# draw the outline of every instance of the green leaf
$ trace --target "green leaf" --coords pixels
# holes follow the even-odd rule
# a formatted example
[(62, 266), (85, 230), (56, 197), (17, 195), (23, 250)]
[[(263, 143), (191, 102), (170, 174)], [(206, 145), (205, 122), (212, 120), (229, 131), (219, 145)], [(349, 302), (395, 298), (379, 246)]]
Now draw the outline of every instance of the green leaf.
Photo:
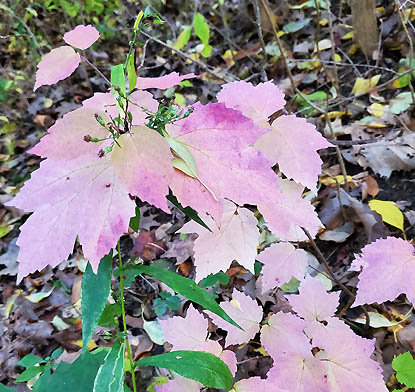
[(173, 161), (173, 167), (175, 167), (191, 177), (196, 178), (198, 177), (197, 170), (196, 162), (193, 156), (186, 146), (182, 143), (167, 135), (166, 134), (165, 138), (169, 145), (172, 150), (177, 157)]
[(174, 45), (173, 45), (175, 49), (181, 50), (188, 42), (190, 38), (191, 34), (192, 27), (191, 26), (187, 28), (180, 33)]
[(215, 285), (218, 282), (223, 285), (227, 285), (229, 282), (229, 276), (225, 273), (221, 272), (217, 272), (219, 273), (209, 275), (200, 281), (200, 284), (202, 288), (204, 288)]
[(137, 233), (139, 229), (140, 217), (140, 210), (138, 206), (135, 209), (135, 217), (130, 218), (129, 227)]
[(34, 386), (33, 392), (56, 392), (56, 390), (71, 391), (92, 391), (96, 374), (103, 363), (107, 353), (104, 349), (95, 353), (85, 352), (76, 360), (71, 364), (66, 362), (60, 362), (52, 375), (49, 369), (38, 380)]
[(28, 354), (19, 361), (18, 360), (17, 365), (22, 366), (26, 368), (34, 366), (40, 363), (45, 362), (43, 359), (33, 354)]
[(205, 45), (201, 53), (202, 56), (206, 58), (211, 56), (212, 50), (214, 48), (210, 45)]
[(82, 299), (82, 331), (83, 351), (86, 351), (91, 338), (99, 321), (106, 304), (109, 295), (111, 283), (112, 261), (112, 249), (111, 252), (100, 261), (97, 275), (93, 272), (90, 264), (88, 264), (82, 279), (81, 287)]
[(311, 19), (309, 18), (305, 18), (305, 19), (288, 23), (283, 26), (283, 28), (282, 28), (285, 33), (293, 33), (298, 31), (302, 29), (310, 23)]
[(216, 302), (210, 293), (200, 287), (192, 280), (176, 274), (172, 272), (151, 266), (136, 265), (138, 266), (127, 267), (128, 270), (134, 270), (138, 273), (143, 273), (154, 277), (161, 281), (178, 293), (184, 296), (188, 299), (202, 306), (203, 308), (211, 311), (226, 321), (239, 328), (242, 329), (237, 323), (230, 318), (227, 314)]
[(116, 320), (116, 316), (120, 316), (122, 311), (121, 308), (120, 304), (116, 303), (112, 304), (110, 304), (106, 305), (103, 311), (99, 320), (98, 325), (106, 327), (115, 327), (118, 325), (118, 321)]
[(205, 46), (208, 45), (210, 33), (209, 26), (202, 14), (198, 13), (195, 14), (193, 21), (193, 26), (196, 34)]
[(168, 200), (173, 204), (188, 217), (205, 228), (211, 232), (211, 230), (203, 221), (198, 215), (198, 214), (195, 210), (190, 207), (184, 207), (178, 202), (177, 198), (173, 195), (171, 191), (170, 191), (168, 196), (167, 197)]
[(127, 63), (127, 72), (129, 85), (129, 89), (130, 91), (134, 89), (136, 85), (137, 79), (137, 75), (135, 67), (135, 62), (134, 55), (131, 55)]
[(104, 362), (100, 367), (96, 376), (93, 388), (93, 392), (122, 392), (124, 389), (124, 356), (125, 346), (124, 342), (116, 341), (106, 356)]
[(415, 361), (412, 356), (410, 352), (406, 352), (399, 355), (393, 359), (392, 364), (393, 367), (396, 372), (396, 377), (399, 382), (405, 385), (410, 388), (415, 388)]
[(205, 387), (212, 388), (229, 390), (232, 386), (233, 381), (233, 377), (228, 367), (224, 362), (214, 355), (206, 352), (190, 351), (175, 351), (153, 356), (139, 360), (135, 366), (154, 366), (168, 369), (174, 371), (180, 375), (202, 383)]
[(126, 87), (124, 71), (122, 63), (111, 67), (111, 85), (113, 94), (120, 114), (120, 118), (124, 118), (124, 110), (126, 106)]
[(28, 367), (16, 380), (16, 382), (25, 382), (30, 380), (37, 376), (40, 373), (44, 371), (45, 367), (46, 366), (42, 365), (40, 366), (36, 366)]

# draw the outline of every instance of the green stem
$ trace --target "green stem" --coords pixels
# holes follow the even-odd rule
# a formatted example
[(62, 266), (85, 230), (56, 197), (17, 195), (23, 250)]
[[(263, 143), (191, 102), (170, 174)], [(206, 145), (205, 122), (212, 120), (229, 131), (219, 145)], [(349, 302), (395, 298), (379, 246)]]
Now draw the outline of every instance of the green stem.
[(131, 350), (130, 344), (128, 338), (128, 334), (126, 321), (126, 317), (124, 297), (124, 286), (123, 267), (122, 262), (120, 245), (120, 241), (118, 241), (117, 246), (118, 255), (120, 272), (120, 289), (122, 317), (124, 333), (125, 335), (125, 342), (127, 349), (130, 365), (132, 377), (133, 389), (134, 392), (137, 392), (135, 377), (134, 368), (134, 363)]

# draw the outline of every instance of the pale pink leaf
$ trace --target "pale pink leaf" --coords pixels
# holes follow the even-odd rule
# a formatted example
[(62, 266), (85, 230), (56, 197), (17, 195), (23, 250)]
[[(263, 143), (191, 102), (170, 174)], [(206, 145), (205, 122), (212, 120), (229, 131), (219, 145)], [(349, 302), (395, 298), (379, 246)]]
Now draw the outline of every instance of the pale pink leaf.
[(360, 260), (360, 264), (363, 265), (363, 269), (359, 276), (358, 290), (354, 305), (368, 304), (376, 302), (381, 303), (389, 300), (393, 300), (404, 292), (411, 303), (415, 304), (415, 262), (414, 247), (408, 242), (400, 238), (388, 237), (385, 239), (380, 239), (364, 247), (361, 252)]
[(94, 42), (98, 40), (99, 36), (99, 33), (97, 29), (91, 25), (78, 25), (72, 30), (64, 34), (63, 40), (68, 44), (82, 50), (89, 48)]
[(212, 319), (215, 325), (228, 332), (225, 346), (244, 343), (247, 342), (254, 337), (259, 330), (263, 312), (261, 307), (257, 304), (257, 302), (246, 295), (234, 289), (232, 301), (221, 303), (222, 309), (239, 325), (244, 329), (244, 331), (232, 325), (213, 313), (207, 312)]
[(340, 293), (327, 293), (327, 292), (322, 282), (310, 276), (308, 276), (301, 284), (299, 288), (299, 295), (291, 295), (287, 297), (289, 302), (293, 308), (293, 309), (299, 316), (308, 321), (325, 321), (333, 316), (339, 304), (339, 299)]
[[(167, 127), (170, 136), (178, 142), (183, 143), (194, 157), (198, 172), (198, 178), (203, 187), (210, 193), (215, 201), (220, 203), (226, 198), (230, 199), (240, 205), (246, 204), (256, 204), (259, 197), (265, 200), (278, 195), (278, 187), (275, 174), (272, 170), (270, 162), (259, 152), (249, 146), (265, 131), (253, 124), (251, 120), (234, 110), (226, 108), (224, 104), (209, 104), (205, 106), (196, 103), (193, 113), (187, 118)], [(212, 203), (203, 196), (208, 203), (201, 211), (211, 214)], [(175, 191), (184, 191), (184, 187), (178, 186)], [(195, 200), (200, 196), (200, 192), (194, 195)], [(182, 194), (175, 194), (181, 200)], [(216, 214), (217, 209), (213, 209)]]
[(154, 385), (155, 390), (158, 392), (200, 392), (202, 385), (196, 381), (186, 378), (174, 373), (175, 378), (162, 385)]
[(211, 230), (210, 231), (193, 221), (188, 222), (180, 231), (182, 233), (197, 233), (199, 237), (195, 240), (194, 247), (194, 255), (196, 270), (196, 281), (199, 281), (212, 273), (216, 273), (220, 271), (226, 271), (230, 266), (233, 260), (235, 260), (247, 269), (254, 273), (254, 266), (255, 258), (257, 253), (256, 249), (259, 243), (259, 230), (257, 226), (257, 220), (252, 212), (244, 208), (239, 208), (232, 202), (225, 199), (222, 218), (219, 227), (211, 217), (205, 214), (200, 214), (201, 219), (206, 223)]
[(164, 333), (164, 337), (166, 341), (173, 345), (173, 350), (197, 350), (199, 346), (205, 342), (207, 336), (208, 320), (192, 306), (190, 306), (187, 311), (185, 318), (177, 316), (163, 320), (158, 320)]
[(9, 204), (28, 211), (35, 211), (21, 228), (21, 232), (17, 244), (21, 247), (18, 258), (19, 266), (18, 281), (26, 275), (49, 265), (54, 266), (67, 259), (72, 251), (77, 235), (83, 248), (84, 256), (89, 260), (94, 271), (97, 271), (99, 262), (116, 244), (120, 236), (128, 230), (130, 217), (135, 213), (135, 202), (130, 199), (124, 186), (117, 178), (108, 159), (96, 157), (86, 161), (82, 158), (72, 161), (56, 161), (50, 158), (42, 162), (40, 169), (34, 172), (31, 179), (25, 185), (14, 200)]
[[(145, 125), (147, 113), (142, 109), (144, 109), (153, 113), (157, 112), (158, 108), (158, 103), (149, 92), (138, 90), (128, 96), (129, 101), (128, 110), (132, 116), (132, 125)], [(106, 93), (96, 93), (90, 98), (82, 102), (83, 106), (89, 108), (93, 108), (100, 111), (103, 111), (113, 118), (117, 117), (119, 112), (112, 92)]]
[(109, 132), (102, 126), (98, 122), (95, 118), (95, 113), (97, 113), (102, 117), (105, 122), (110, 120), (103, 112), (89, 108), (80, 108), (66, 114), (48, 129), (48, 134), (43, 137), (38, 144), (31, 149), (29, 153), (38, 155), (44, 158), (50, 158), (58, 160), (70, 160), (86, 154), (97, 156), (98, 152), (106, 144), (89, 142), (84, 141), (84, 137), (88, 135), (92, 137), (100, 138), (106, 138)]
[(74, 49), (69, 46), (62, 46), (52, 50), (52, 51), (43, 56), (37, 67), (36, 80), (34, 87), (34, 92), (40, 87), (44, 85), (49, 85), (57, 83), (57, 82), (66, 78), (74, 72), (80, 63), (80, 55), (74, 51)]
[(326, 326), (320, 324), (320, 328), (316, 328), (313, 333), (313, 345), (324, 350), (317, 353), (317, 358), (325, 362), (327, 366), (327, 377), (330, 392), (348, 392), (354, 390), (357, 384), (359, 387), (359, 391), (368, 392), (376, 391), (383, 392), (387, 392), (388, 390), (385, 385), (382, 374), (382, 370), (379, 364), (370, 358), (374, 348), (374, 341), (362, 338), (352, 332), (351, 329), (338, 319), (331, 318)]
[(141, 89), (155, 88), (160, 89), (167, 89), (172, 87), (178, 84), (182, 81), (186, 79), (190, 79), (196, 77), (196, 75), (192, 73), (187, 74), (183, 75), (179, 75), (176, 71), (161, 77), (147, 78), (142, 77), (138, 77), (137, 80), (136, 88)]
[(115, 146), (111, 155), (111, 161), (115, 168), (117, 176), (126, 187), (127, 191), (133, 195), (152, 204), (168, 213), (170, 212), (167, 206), (166, 196), (169, 192), (169, 180), (174, 172), (171, 163), (172, 157), (166, 139), (156, 132), (144, 126), (136, 126), (131, 129), (130, 133), (123, 134), (117, 139), (118, 145)]
[(308, 123), (305, 119), (297, 117), (293, 115), (284, 115), (277, 118), (272, 125), (272, 130), (259, 138), (255, 145), (256, 148), (264, 153), (267, 158), (274, 164), (278, 163), (280, 170), (289, 178), (298, 182), (312, 190), (316, 190), (318, 176), (321, 172), (321, 166), (322, 162), (317, 152), (320, 149), (333, 146), (316, 130), (314, 125)]
[[(243, 379), (235, 383), (231, 392), (251, 392), (268, 391), (267, 387), (269, 387), (267, 380), (261, 379), (260, 377), (256, 376), (257, 377), (252, 377), (247, 379)], [(280, 392), (279, 390), (273, 389), (272, 388), (272, 392)]]
[[(278, 180), (278, 188), (280, 189), (278, 195), (264, 199), (260, 199), (257, 203), (258, 209), (262, 214), (270, 229), (280, 240), (289, 241), (301, 241), (307, 238), (301, 228), (305, 227), (314, 238), (319, 228), (323, 226), (311, 202), (301, 197), (302, 187), (288, 180)], [(277, 192), (273, 190), (274, 194)]]
[(284, 313), (280, 312), (276, 314), (273, 314), (268, 320), (267, 324), (262, 327), (261, 332), (261, 342), (265, 349), (275, 361), (285, 354), (289, 353), (302, 355), (304, 359), (312, 357), (309, 339), (304, 333), (304, 329), (306, 325), (305, 321), (290, 313)]
[(307, 253), (301, 249), (297, 249), (289, 243), (280, 242), (280, 243), (273, 244), (258, 255), (257, 260), (264, 264), (262, 271), (262, 291), (263, 293), (267, 291), (290, 281), (294, 277), (299, 280), (303, 280), (306, 273), (308, 263), (307, 260)]
[(243, 115), (252, 119), (258, 125), (264, 127), (268, 127), (268, 119), (271, 115), (284, 107), (285, 105), (284, 95), (278, 87), (270, 81), (253, 86), (252, 84), (244, 81), (237, 81), (223, 85), (222, 90), (218, 93), (217, 98), (218, 102), (225, 103), (226, 107), (241, 111)]
[(274, 367), (267, 373), (267, 379), (268, 387), (274, 388), (278, 391), (284, 392), (288, 391), (305, 392), (329, 392), (329, 389), (325, 375), (326, 373), (326, 366), (324, 362), (314, 357), (309, 357), (305, 358), (298, 354), (289, 353), (282, 356), (275, 362)]

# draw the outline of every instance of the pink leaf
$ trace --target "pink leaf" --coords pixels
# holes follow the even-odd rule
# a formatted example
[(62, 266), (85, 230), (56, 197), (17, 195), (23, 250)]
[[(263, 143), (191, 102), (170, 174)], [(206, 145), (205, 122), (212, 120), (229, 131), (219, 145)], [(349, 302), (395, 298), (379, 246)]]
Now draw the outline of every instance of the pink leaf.
[(304, 333), (304, 329), (306, 325), (305, 321), (290, 313), (284, 313), (280, 312), (272, 315), (268, 320), (268, 323), (261, 328), (261, 342), (265, 349), (275, 361), (285, 354), (289, 353), (298, 354), (306, 358), (312, 357), (309, 339)]
[(229, 302), (222, 303), (221, 306), (230, 317), (244, 329), (244, 331), (230, 324), (211, 312), (207, 312), (212, 319), (215, 325), (228, 332), (226, 339), (226, 346), (243, 343), (247, 342), (254, 337), (260, 328), (259, 323), (261, 321), (263, 312), (261, 307), (257, 304), (257, 302), (246, 295), (234, 289), (233, 295), (233, 299)]
[(316, 328), (313, 333), (313, 345), (325, 350), (317, 353), (317, 358), (325, 362), (327, 366), (327, 376), (330, 392), (346, 392), (354, 390), (357, 384), (359, 386), (359, 391), (368, 392), (376, 391), (383, 392), (387, 392), (388, 390), (385, 385), (382, 374), (382, 370), (378, 363), (371, 359), (370, 356), (374, 348), (374, 341), (362, 338), (352, 332), (351, 329), (338, 319), (333, 318), (328, 321), (327, 327), (320, 324), (320, 328)]
[(316, 185), (321, 168), (322, 162), (317, 152), (320, 149), (332, 146), (316, 129), (315, 126), (309, 123), (305, 120), (292, 115), (283, 115), (275, 120), (272, 125), (272, 130), (259, 138), (255, 145), (258, 150), (262, 151), (265, 155), (273, 164), (278, 163), (280, 170), (289, 178), (293, 179), (312, 190), (316, 190)]
[(303, 358), (301, 355), (289, 353), (284, 355), (278, 359), (267, 375), (267, 382), (269, 387), (275, 388), (279, 391), (314, 392), (329, 392), (327, 381), (325, 377), (326, 369), (325, 363), (316, 358), (312, 357)]
[(208, 320), (192, 306), (190, 306), (187, 311), (185, 318), (177, 316), (164, 320), (159, 320), (159, 321), (164, 333), (165, 340), (173, 345), (173, 350), (197, 350), (198, 347), (205, 342), (207, 334), (208, 324)]
[(74, 49), (68, 46), (61, 46), (44, 55), (38, 65), (38, 69), (36, 73), (36, 80), (34, 90), (35, 91), (40, 87), (44, 85), (49, 85), (57, 83), (57, 82), (66, 78), (74, 72), (80, 63), (80, 55), (75, 52)]
[(308, 321), (324, 321), (330, 319), (334, 314), (338, 306), (340, 293), (327, 293), (327, 292), (322, 282), (309, 276), (301, 283), (299, 290), (299, 295), (292, 295), (288, 296), (288, 300), (294, 310), (299, 316)]
[(388, 237), (385, 239), (380, 239), (364, 247), (360, 258), (363, 269), (359, 276), (358, 290), (354, 306), (363, 304), (376, 302), (380, 303), (389, 300), (393, 300), (402, 293), (406, 293), (408, 300), (415, 305), (415, 264), (414, 247), (408, 242), (400, 238)]
[(173, 169), (171, 165), (171, 156), (169, 147), (165, 139), (158, 133), (144, 126), (138, 126), (132, 128), (130, 133), (123, 134), (116, 140), (121, 147), (115, 146), (111, 155), (111, 161), (115, 168), (116, 173), (121, 182), (125, 185), (128, 192), (152, 204), (168, 213), (170, 212), (167, 206), (166, 196), (169, 192), (168, 187), (168, 182), (173, 173)]
[(323, 226), (311, 202), (301, 197), (303, 188), (292, 181), (284, 180), (279, 179), (278, 183), (280, 189), (279, 194), (272, 197), (268, 197), (262, 200), (258, 198), (257, 206), (262, 214), (270, 229), (276, 236), (282, 240), (289, 241), (301, 241), (307, 238), (300, 227), (306, 228), (314, 238), (319, 228)]
[(108, 131), (102, 126), (98, 122), (95, 118), (95, 113), (99, 114), (106, 123), (110, 119), (102, 112), (89, 108), (80, 108), (66, 114), (60, 119), (48, 130), (48, 134), (43, 137), (38, 144), (33, 147), (29, 152), (40, 156), (59, 160), (64, 160), (73, 159), (86, 154), (97, 156), (99, 150), (103, 148), (103, 143), (84, 142), (84, 137), (88, 135), (92, 137), (105, 138), (108, 136)]
[(280, 243), (273, 244), (258, 255), (257, 260), (264, 264), (262, 271), (262, 291), (263, 293), (267, 291), (290, 281), (293, 276), (299, 280), (304, 279), (308, 263), (307, 262), (307, 255), (305, 251), (301, 249), (297, 249), (289, 243), (280, 242)]
[[(235, 383), (231, 392), (251, 392), (266, 391), (269, 386), (267, 380), (262, 379), (259, 377), (252, 377), (247, 379), (243, 379)], [(278, 390), (272, 389), (272, 392), (281, 392)]]
[(221, 271), (226, 271), (234, 259), (254, 274), (254, 267), (255, 257), (257, 253), (256, 249), (259, 242), (259, 230), (257, 227), (257, 220), (252, 212), (243, 208), (239, 208), (232, 202), (225, 200), (222, 218), (219, 227), (211, 217), (205, 214), (200, 215), (201, 219), (208, 225), (212, 232), (210, 232), (199, 224), (193, 221), (188, 222), (180, 231), (182, 233), (197, 233), (199, 237), (196, 240), (194, 244), (194, 255), (196, 270), (196, 281), (199, 281), (211, 273), (215, 273)]
[[(247, 204), (255, 204), (259, 195), (267, 194), (262, 198), (269, 199), (268, 191), (277, 191), (276, 177), (267, 159), (260, 153), (250, 146), (264, 131), (255, 126), (252, 121), (234, 110), (226, 108), (224, 104), (209, 104), (205, 106), (198, 104), (194, 106), (194, 112), (187, 118), (167, 127), (169, 134), (178, 142), (183, 143), (194, 157), (198, 171), (198, 178), (201, 184), (212, 196), (215, 201), (221, 203), (223, 199), (228, 198), (240, 205)], [(201, 211), (212, 214), (212, 202), (202, 195), (207, 204)], [(184, 186), (176, 186), (176, 191), (184, 191)], [(179, 200), (183, 199), (182, 194), (175, 193)], [(199, 197), (201, 193), (193, 195), (195, 199)], [(184, 198), (189, 199), (188, 195), (184, 192)], [(218, 209), (213, 209), (215, 214)]]
[[(128, 110), (132, 116), (132, 125), (144, 125), (146, 121), (146, 114), (143, 108), (153, 113), (157, 112), (158, 107), (158, 103), (149, 92), (138, 90), (129, 95), (129, 101)], [(82, 102), (83, 106), (89, 108), (93, 108), (97, 110), (107, 112), (112, 118), (116, 118), (118, 115), (118, 110), (112, 91), (107, 93), (96, 93), (90, 98)]]
[(154, 387), (157, 392), (200, 392), (202, 385), (196, 381), (186, 378), (174, 373), (175, 378), (160, 386), (156, 385)]
[(161, 77), (145, 78), (141, 77), (137, 78), (137, 82), (136, 87), (139, 89), (157, 88), (158, 89), (167, 89), (176, 85), (180, 83), (182, 80), (189, 79), (196, 77), (196, 75), (192, 73), (187, 74), (183, 75), (179, 75), (176, 71)]
[(91, 25), (78, 25), (72, 30), (64, 34), (63, 38), (66, 43), (79, 49), (83, 50), (89, 48), (94, 42), (98, 40), (99, 36), (99, 33), (97, 29)]
[(85, 256), (90, 262), (96, 272), (100, 259), (112, 249), (121, 235), (128, 230), (130, 216), (134, 216), (135, 202), (130, 199), (126, 190), (115, 176), (114, 170), (108, 159), (96, 157), (86, 161), (82, 158), (68, 162), (49, 159), (41, 163), (41, 168), (33, 173), (31, 180), (27, 182), (17, 196), (10, 204), (28, 211), (35, 211), (22, 227), (18, 242), (20, 249), (18, 257), (19, 265), (18, 281), (28, 274), (42, 269), (48, 265), (55, 266), (67, 259), (73, 248), (76, 237), (78, 235)]
[(225, 84), (217, 96), (218, 102), (225, 103), (226, 107), (241, 111), (244, 116), (251, 118), (257, 125), (263, 127), (268, 127), (268, 119), (271, 115), (284, 107), (285, 105), (284, 95), (280, 89), (271, 82), (261, 83), (256, 86), (244, 81), (238, 81)]

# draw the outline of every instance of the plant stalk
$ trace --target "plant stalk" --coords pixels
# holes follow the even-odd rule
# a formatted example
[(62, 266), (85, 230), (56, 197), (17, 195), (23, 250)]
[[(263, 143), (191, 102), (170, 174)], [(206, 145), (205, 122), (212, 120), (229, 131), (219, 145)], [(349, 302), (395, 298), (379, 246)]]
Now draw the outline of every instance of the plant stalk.
[(124, 286), (123, 267), (122, 260), (121, 256), (120, 241), (118, 241), (117, 246), (119, 264), (120, 272), (120, 289), (122, 317), (123, 324), (123, 328), (125, 336), (124, 338), (127, 349), (130, 365), (132, 377), (133, 391), (137, 392), (137, 390), (134, 369), (134, 363), (131, 350), (130, 344), (128, 338), (128, 333), (126, 321), (126, 317), (124, 297)]

